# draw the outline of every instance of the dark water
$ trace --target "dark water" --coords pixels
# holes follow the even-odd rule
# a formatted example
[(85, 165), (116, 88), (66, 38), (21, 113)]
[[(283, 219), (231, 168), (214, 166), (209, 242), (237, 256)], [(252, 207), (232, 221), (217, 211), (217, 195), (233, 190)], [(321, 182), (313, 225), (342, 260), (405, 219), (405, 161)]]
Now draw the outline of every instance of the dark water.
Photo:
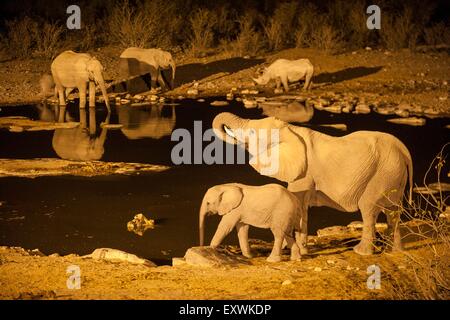
[[(75, 253), (86, 254), (99, 247), (111, 247), (133, 253), (160, 263), (168, 263), (173, 256), (183, 256), (186, 249), (198, 244), (198, 210), (204, 192), (211, 186), (222, 183), (235, 182), (258, 185), (277, 181), (260, 175), (248, 165), (187, 165), (173, 166), (170, 155), (171, 149), (177, 142), (170, 141), (170, 132), (177, 128), (185, 128), (193, 132), (193, 120), (202, 120), (203, 130), (210, 128), (212, 120), (218, 112), (228, 111), (250, 118), (262, 117), (259, 110), (243, 108), (238, 102), (226, 107), (210, 107), (208, 99), (204, 104), (192, 100), (184, 100), (180, 106), (118, 108), (112, 115), (111, 123), (124, 123), (125, 130), (108, 130), (103, 147), (99, 152), (102, 161), (123, 161), (171, 165), (172, 169), (161, 173), (130, 176), (112, 176), (88, 178), (78, 177), (43, 177), (34, 179), (16, 178), (0, 178), (0, 200), (5, 202), (0, 208), (0, 245), (20, 246), (31, 249), (38, 248), (46, 254), (57, 252), (61, 254)], [(309, 126), (316, 130), (337, 136), (360, 130), (374, 130), (392, 133), (403, 141), (414, 158), (414, 181), (420, 185), (429, 164), (445, 143), (449, 141), (446, 125), (450, 123), (449, 119), (427, 119), (427, 126), (413, 127), (386, 122), (387, 117), (375, 114), (365, 115), (332, 114), (325, 112), (316, 112)], [(52, 142), (55, 133), (51, 131), (12, 133), (6, 130), (0, 130), (0, 158), (13, 158), (26, 159), (44, 157), (59, 157), (61, 144), (69, 151), (81, 143), (72, 136), (58, 144)], [(320, 228), (361, 219), (359, 213), (342, 213), (326, 208), (314, 208), (310, 211), (309, 232), (313, 234)], [(157, 227), (146, 232), (142, 237), (127, 231), (126, 224), (138, 212), (157, 221)], [(48, 117), (49, 113), (32, 106), (17, 107), (2, 107), (0, 116), (22, 115), (35, 119)], [(210, 217), (207, 221), (206, 239), (211, 239), (218, 222), (219, 217)], [(268, 240), (272, 238), (270, 231), (252, 228), (249, 236)], [(318, 126), (331, 123), (345, 123), (349, 127), (347, 132)], [(79, 115), (75, 106), (69, 106), (69, 114), (78, 122)], [(237, 236), (233, 233), (226, 238), (226, 243), (237, 243)], [(104, 120), (105, 114), (101, 108), (97, 115), (97, 123)], [(97, 139), (101, 130), (97, 127)]]

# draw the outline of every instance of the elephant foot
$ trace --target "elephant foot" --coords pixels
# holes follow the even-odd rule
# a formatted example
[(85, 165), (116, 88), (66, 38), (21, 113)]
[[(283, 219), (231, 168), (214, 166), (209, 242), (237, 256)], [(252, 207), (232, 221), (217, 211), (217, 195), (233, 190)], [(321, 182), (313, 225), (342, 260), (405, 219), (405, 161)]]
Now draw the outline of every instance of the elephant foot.
[(266, 260), (268, 262), (274, 263), (276, 262), (280, 262), (281, 260), (281, 256), (274, 256), (270, 255)]
[(243, 256), (249, 259), (253, 258), (253, 256), (251, 252), (247, 252), (249, 253), (242, 253)]
[(304, 247), (300, 247), (300, 251), (301, 255), (305, 255), (309, 253), (308, 249), (305, 245)]
[(354, 252), (355, 252), (360, 255), (372, 255), (373, 253), (373, 248), (372, 244), (363, 243), (362, 240), (360, 243), (353, 248)]

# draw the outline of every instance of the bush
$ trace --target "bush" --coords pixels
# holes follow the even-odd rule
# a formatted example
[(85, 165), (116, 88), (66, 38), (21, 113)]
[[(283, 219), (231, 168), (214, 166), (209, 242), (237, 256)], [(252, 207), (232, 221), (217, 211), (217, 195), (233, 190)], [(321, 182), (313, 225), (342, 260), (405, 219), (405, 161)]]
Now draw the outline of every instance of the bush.
[(58, 52), (62, 47), (62, 43), (63, 37), (64, 27), (56, 23), (42, 22), (39, 28), (34, 30), (33, 36), (35, 40), (36, 46), (35, 54), (47, 58), (54, 58)]
[(426, 44), (434, 46), (442, 44), (450, 45), (450, 33), (449, 29), (450, 27), (446, 26), (442, 21), (441, 23), (435, 24), (429, 28), (425, 28), (424, 33), (424, 39)]
[(109, 36), (114, 42), (119, 43), (124, 47), (168, 47), (173, 44), (175, 31), (180, 29), (180, 20), (176, 14), (176, 9), (174, 5), (167, 1), (159, 0), (139, 2), (134, 6), (130, 4), (128, 0), (117, 1), (108, 15)]
[(190, 43), (190, 49), (193, 56), (198, 57), (206, 54), (207, 51), (212, 47), (214, 40), (214, 34), (213, 29), (216, 23), (215, 16), (212, 11), (205, 9), (199, 9), (191, 16), (190, 21), (192, 32), (189, 43)]
[(311, 4), (306, 5), (301, 7), (300, 8), (294, 35), (296, 47), (307, 47), (311, 46), (312, 42), (312, 37), (313, 31), (317, 29), (321, 24), (325, 22), (321, 16), (318, 10), (315, 6)]
[(412, 7), (406, 7), (401, 14), (396, 15), (387, 13), (383, 15), (383, 19), (382, 26), (380, 30), (380, 39), (382, 43), (386, 48), (391, 49), (398, 49), (407, 47), (411, 48), (415, 46), (416, 42), (417, 42), (418, 34), (414, 25)]
[(344, 43), (342, 34), (333, 27), (329, 25), (324, 23), (324, 24), (319, 25), (316, 29), (312, 31), (311, 38), (311, 46), (320, 50), (323, 50), (328, 53), (336, 53), (344, 47)]
[(6, 25), (7, 33), (6, 39), (9, 44), (8, 51), (13, 57), (17, 58), (21, 58), (28, 57), (32, 54), (35, 43), (34, 36), (38, 29), (38, 23), (34, 20), (26, 16), (25, 17), (16, 19), (11, 21), (6, 21)]
[(263, 26), (264, 31), (267, 41), (267, 45), (269, 50), (278, 50), (286, 47), (293, 44), (294, 38), (291, 34), (295, 27), (295, 18), (297, 14), (298, 4), (295, 0), (294, 2), (289, 2), (281, 3), (275, 10), (274, 14), (267, 21)]
[(229, 44), (233, 52), (240, 56), (248, 55), (255, 56), (261, 51), (263, 38), (261, 34), (255, 29), (255, 18), (250, 14), (248, 14), (239, 20), (239, 29), (240, 31), (236, 39)]
[[(412, 237), (419, 240), (422, 250), (420, 254), (404, 251), (400, 252), (410, 266), (411, 272), (405, 272), (400, 279), (388, 274), (391, 281), (385, 289), (392, 299), (439, 299), (446, 300), (450, 299), (450, 240), (449, 217), (445, 216), (448, 198), (441, 191), (436, 194), (430, 193), (431, 189), (426, 182), (432, 167), (436, 168), (438, 184), (440, 184), (442, 171), (445, 161), (444, 151), (450, 144), (446, 144), (431, 164), (424, 178), (424, 185), (427, 192), (420, 194), (419, 199), (408, 207), (400, 207), (403, 218), (405, 233), (404, 238)], [(391, 240), (387, 240), (387, 245), (392, 245)]]

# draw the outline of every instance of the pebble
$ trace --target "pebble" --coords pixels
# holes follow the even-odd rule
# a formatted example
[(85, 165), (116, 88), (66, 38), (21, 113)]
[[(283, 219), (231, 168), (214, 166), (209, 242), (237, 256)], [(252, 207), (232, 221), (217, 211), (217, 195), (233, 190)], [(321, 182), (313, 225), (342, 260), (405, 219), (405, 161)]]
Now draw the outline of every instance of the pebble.
[(206, 99), (200, 98), (202, 99), (198, 99), (197, 102), (201, 102), (201, 103), (206, 101), (204, 100)]
[(198, 89), (188, 89), (187, 92), (188, 95), (198, 95)]
[(321, 272), (322, 270), (323, 269), (319, 267), (315, 267), (314, 270), (316, 272)]
[(258, 104), (257, 103), (255, 100), (243, 99), (244, 107), (248, 109), (255, 108), (256, 108)]
[(282, 282), (283, 287), (284, 286), (293, 284), (292, 283), (292, 281), (290, 280), (286, 280)]
[(327, 260), (327, 264), (334, 265), (335, 263), (335, 261), (333, 260)]

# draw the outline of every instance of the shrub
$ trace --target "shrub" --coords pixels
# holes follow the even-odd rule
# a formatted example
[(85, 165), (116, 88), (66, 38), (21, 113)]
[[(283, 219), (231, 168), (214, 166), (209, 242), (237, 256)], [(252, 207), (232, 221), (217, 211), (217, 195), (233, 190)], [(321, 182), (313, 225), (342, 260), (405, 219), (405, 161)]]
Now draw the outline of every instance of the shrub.
[(192, 32), (189, 43), (190, 43), (190, 49), (192, 54), (197, 57), (203, 55), (212, 47), (214, 39), (214, 34), (213, 29), (216, 23), (214, 14), (210, 10), (204, 9), (199, 9), (191, 16), (190, 21)]
[[(446, 144), (430, 165), (423, 181), (426, 192), (421, 194), (417, 201), (408, 207), (400, 207), (403, 218), (404, 238), (413, 237), (419, 241), (422, 248), (421, 254), (401, 251), (401, 255), (408, 262), (411, 272), (405, 272), (401, 278), (396, 278), (388, 273), (391, 282), (387, 285), (386, 290), (392, 299), (441, 299), (448, 300), (450, 296), (450, 248), (449, 217), (445, 213), (448, 198), (441, 191), (434, 194), (426, 181), (432, 167), (436, 168), (437, 177), (439, 185), (445, 161), (444, 151), (450, 144)], [(392, 245), (391, 240), (387, 240), (387, 245)]]
[(250, 14), (248, 14), (239, 20), (239, 29), (240, 31), (236, 39), (230, 43), (231, 50), (240, 56), (249, 55), (253, 56), (258, 54), (262, 48), (262, 36), (255, 28), (255, 18)]
[(10, 54), (14, 57), (19, 58), (28, 57), (32, 54), (33, 48), (35, 44), (34, 37), (38, 28), (38, 23), (34, 20), (26, 16), (25, 17), (16, 19), (11, 21), (6, 21), (6, 26), (7, 32), (6, 39), (8, 43), (8, 50)]
[(324, 24), (319, 25), (316, 29), (312, 31), (311, 38), (311, 46), (318, 49), (323, 50), (328, 53), (335, 53), (340, 50), (344, 47), (343, 38), (342, 34), (332, 26), (328, 24), (324, 23)]
[(321, 16), (318, 10), (315, 6), (311, 4), (307, 4), (307, 5), (300, 7), (295, 30), (294, 34), (295, 42), (295, 47), (307, 47), (311, 46), (312, 40), (312, 35), (313, 31), (317, 29), (320, 25), (326, 21)]
[(34, 30), (33, 38), (35, 39), (36, 46), (35, 55), (42, 56), (48, 58), (54, 58), (62, 46), (64, 27), (56, 23), (50, 23), (45, 21), (40, 24), (40, 27)]
[(436, 24), (435, 24), (430, 27), (424, 29), (424, 39), (426, 44), (428, 45), (437, 46), (435, 45), (445, 44), (450, 45), (450, 33), (448, 25), (447, 27), (443, 22)]
[(128, 0), (117, 1), (108, 15), (109, 36), (114, 42), (119, 43), (124, 47), (128, 47), (132, 46), (139, 47), (167, 47), (172, 45), (174, 38), (175, 30), (179, 29), (180, 20), (176, 14), (176, 7), (171, 3), (166, 1), (160, 0), (141, 2), (137, 2), (135, 6), (131, 5)]
[(284, 48), (289, 45), (293, 44), (295, 38), (291, 35), (291, 31), (295, 29), (295, 18), (297, 14), (298, 3), (294, 1), (290, 2), (281, 3), (275, 10), (273, 16), (269, 18), (263, 26), (264, 31), (267, 41), (267, 45), (269, 50), (278, 50)]

